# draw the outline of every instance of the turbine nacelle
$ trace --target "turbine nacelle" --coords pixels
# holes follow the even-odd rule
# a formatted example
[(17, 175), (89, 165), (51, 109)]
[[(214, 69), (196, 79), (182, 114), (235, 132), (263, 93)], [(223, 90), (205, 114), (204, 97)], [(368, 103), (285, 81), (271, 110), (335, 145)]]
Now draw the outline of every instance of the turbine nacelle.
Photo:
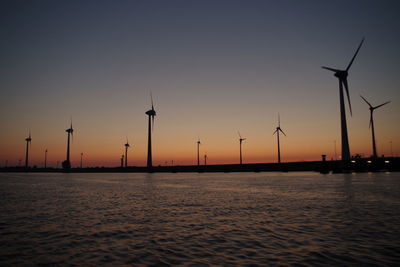
[(32, 138), (31, 140), (31, 133), (29, 130), (29, 135), (25, 140), (25, 141), (30, 142), (31, 142)]
[(147, 115), (152, 116), (156, 116), (156, 111), (154, 109), (150, 109), (152, 110), (148, 110), (148, 111), (144, 113)]
[(346, 71), (340, 70), (336, 72), (335, 72), (334, 76), (340, 79), (346, 79), (348, 76), (348, 72)]

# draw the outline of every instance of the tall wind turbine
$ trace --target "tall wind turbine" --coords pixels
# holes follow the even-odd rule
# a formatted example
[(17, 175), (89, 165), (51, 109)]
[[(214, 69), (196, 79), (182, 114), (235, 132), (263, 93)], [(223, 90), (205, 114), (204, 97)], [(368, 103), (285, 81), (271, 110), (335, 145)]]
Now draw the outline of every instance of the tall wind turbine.
[(361, 98), (369, 105), (370, 115), (370, 122), (369, 127), (371, 128), (372, 136), (372, 141), (373, 157), (376, 158), (377, 156), (376, 143), (375, 138), (374, 125), (373, 116), (373, 112), (374, 110), (379, 108), (391, 102), (389, 101), (388, 101), (380, 105), (376, 106), (375, 107), (370, 104), (364, 97), (360, 95)]
[(29, 164), (28, 166), (29, 160), (29, 148), (31, 145), (31, 133), (29, 130), (29, 136), (25, 139), (26, 143), (26, 152), (25, 163), (25, 167), (28, 168)]
[(127, 140), (127, 141), (125, 145), (124, 144), (125, 148), (125, 167), (129, 166), (128, 165), (128, 149), (130, 146), (128, 141), (128, 137)]
[(321, 67), (328, 70), (334, 72), (334, 76), (338, 78), (339, 80), (340, 107), (341, 119), (341, 128), (342, 150), (342, 160), (350, 160), (350, 151), (348, 138), (346, 118), (345, 104), (343, 90), (343, 86), (345, 88), (349, 105), (350, 115), (352, 112), (349, 93), (348, 84), (347, 80), (348, 72), (362, 45), (365, 39), (363, 38), (349, 64), (345, 70), (341, 70), (323, 66)]
[(245, 139), (246, 141), (246, 138), (242, 138), (240, 134), (240, 132), (238, 132), (239, 137), (240, 151), (240, 165), (242, 165), (242, 143)]
[(144, 113), (147, 115), (148, 115), (148, 152), (147, 163), (147, 167), (150, 168), (152, 167), (152, 131), (154, 127), (154, 117), (156, 116), (156, 112), (154, 109), (152, 94), (150, 92), (151, 100), (151, 109)]
[(286, 137), (286, 135), (280, 127), (280, 117), (278, 113), (278, 126), (277, 126), (275, 131), (274, 131), (273, 135), (276, 134), (277, 134), (277, 138), (278, 154), (278, 163), (281, 163), (280, 147), (280, 143), (279, 132), (283, 133)]
[(197, 146), (197, 166), (200, 166), (200, 149), (199, 151), (201, 143), (199, 138), (198, 137)]
[(62, 164), (63, 168), (65, 169), (69, 169), (71, 168), (70, 155), (70, 140), (72, 136), (73, 138), (73, 133), (72, 118), (71, 121), (70, 128), (66, 129), (67, 135), (67, 150), (66, 159)]

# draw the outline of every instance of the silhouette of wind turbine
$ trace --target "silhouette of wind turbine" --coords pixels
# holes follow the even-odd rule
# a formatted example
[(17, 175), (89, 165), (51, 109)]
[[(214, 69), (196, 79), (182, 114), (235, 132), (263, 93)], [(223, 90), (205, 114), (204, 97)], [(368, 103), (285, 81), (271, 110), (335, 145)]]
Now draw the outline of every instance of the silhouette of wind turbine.
[(286, 135), (280, 127), (280, 117), (278, 113), (278, 127), (276, 127), (276, 129), (272, 135), (277, 134), (277, 138), (278, 154), (278, 163), (281, 163), (280, 146), (280, 143), (279, 132), (283, 133), (286, 137)]
[(152, 131), (154, 128), (154, 117), (156, 116), (156, 112), (154, 109), (152, 94), (150, 91), (151, 101), (151, 109), (144, 113), (147, 115), (148, 115), (148, 152), (147, 163), (147, 167), (150, 168), (152, 167)]
[(200, 140), (198, 137), (197, 146), (197, 165), (200, 166), (200, 153), (199, 149), (201, 144)]
[(128, 165), (127, 163), (128, 159), (127, 161), (128, 157), (128, 149), (130, 146), (128, 141), (128, 137), (127, 140), (127, 141), (125, 145), (124, 144), (125, 148), (125, 167), (129, 166)]
[(370, 112), (370, 121), (369, 128), (371, 128), (372, 136), (372, 141), (373, 157), (376, 158), (377, 156), (376, 143), (375, 138), (374, 125), (373, 116), (373, 112), (374, 110), (379, 108), (391, 102), (389, 101), (388, 101), (380, 105), (376, 106), (375, 107), (370, 104), (364, 97), (360, 95), (361, 98), (368, 104)]
[(67, 150), (66, 159), (62, 164), (63, 168), (65, 169), (69, 169), (71, 168), (70, 155), (70, 142), (71, 136), (73, 139), (73, 132), (74, 132), (72, 124), (72, 118), (71, 121), (70, 128), (66, 129), (67, 134)]
[(31, 140), (32, 140), (31, 136), (31, 132), (29, 129), (29, 136), (25, 139), (26, 143), (26, 151), (25, 164), (25, 168), (28, 168), (29, 167), (28, 163), (29, 165), (29, 149), (31, 145)]
[(340, 107), (341, 121), (342, 155), (342, 160), (350, 160), (350, 150), (348, 138), (346, 118), (345, 108), (345, 104), (343, 90), (343, 86), (345, 88), (349, 105), (350, 114), (352, 115), (352, 112), (349, 92), (348, 85), (347, 76), (348, 78), (348, 72), (362, 45), (364, 41), (364, 37), (360, 43), (354, 55), (349, 64), (345, 70), (341, 70), (323, 66), (321, 68), (334, 72), (334, 76), (338, 78), (339, 80)]
[(246, 138), (242, 138), (239, 131), (238, 132), (239, 137), (240, 151), (240, 165), (242, 165), (242, 143), (245, 139), (246, 141)]
[(45, 149), (45, 154), (44, 167), (45, 169), (47, 166), (47, 155), (48, 151), (49, 150)]

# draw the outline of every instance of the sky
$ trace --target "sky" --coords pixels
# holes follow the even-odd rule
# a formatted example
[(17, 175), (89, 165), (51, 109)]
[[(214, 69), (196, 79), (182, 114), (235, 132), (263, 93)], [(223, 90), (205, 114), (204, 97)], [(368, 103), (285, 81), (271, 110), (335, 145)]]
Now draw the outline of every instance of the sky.
[(85, 166), (119, 166), (127, 137), (130, 144), (128, 163), (132, 166), (145, 166), (147, 154), (147, 117), (145, 113), (151, 106), (150, 95), (152, 91), (156, 113), (153, 135), (153, 165), (196, 165), (196, 141), (201, 140), (200, 155), (208, 154), (207, 164), (239, 163), (239, 130), (243, 138), (243, 163), (277, 162), (276, 138), (273, 134), (280, 114), (282, 128), (287, 136), (281, 138), (282, 162), (320, 160), (322, 154), (335, 159), (335, 141), (338, 159), (340, 155), (340, 121), (338, 79), (320, 66), (345, 69), (363, 36), (365, 41), (349, 72), (348, 80), (353, 113), (351, 117), (347, 106), (347, 121), (351, 154), (372, 155), (368, 107), (359, 96), (361, 94), (374, 105), (392, 101), (374, 112), (378, 155), (400, 155), (400, 79), (399, 71), (400, 48), (400, 1), (314, 1), (310, 0), (298, 1), (106, 1), (16, 1), (0, 2), (0, 124), (0, 166), (14, 166), (25, 159), (25, 141), (30, 129), (32, 136), (30, 159), (31, 165), (43, 166), (44, 152), (48, 148), (48, 166), (54, 166), (65, 159), (67, 135), (66, 130), (73, 119), (74, 135), (71, 149), (72, 165), (78, 166), (82, 152)]

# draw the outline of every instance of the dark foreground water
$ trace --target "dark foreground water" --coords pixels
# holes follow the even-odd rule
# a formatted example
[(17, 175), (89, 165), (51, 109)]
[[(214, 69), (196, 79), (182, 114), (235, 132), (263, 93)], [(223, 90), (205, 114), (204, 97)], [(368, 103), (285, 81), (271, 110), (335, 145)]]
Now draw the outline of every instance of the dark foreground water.
[(353, 266), (394, 266), (400, 262), (400, 173), (375, 173), (322, 175), (315, 173), (242, 173), (194, 174), (36, 174), (0, 173), (0, 265), (34, 265), (38, 264), (61, 265), (183, 265), (203, 266), (210, 265), (244, 265)]

